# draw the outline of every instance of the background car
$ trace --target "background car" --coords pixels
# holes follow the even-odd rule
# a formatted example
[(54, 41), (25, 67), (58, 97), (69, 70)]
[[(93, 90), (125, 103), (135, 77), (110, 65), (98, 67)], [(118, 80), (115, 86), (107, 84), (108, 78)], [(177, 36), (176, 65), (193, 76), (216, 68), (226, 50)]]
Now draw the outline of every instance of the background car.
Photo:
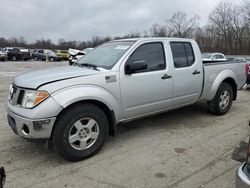
[(28, 60), (32, 59), (31, 53), (29, 49), (20, 48), (19, 51), (20, 49), (19, 55), (20, 53), (21, 60), (27, 61)]
[(215, 61), (220, 62), (227, 61), (227, 59), (224, 54), (220, 53), (203, 53), (202, 56), (202, 60), (205, 62), (210, 62), (208, 61), (215, 62)]
[(41, 60), (45, 61), (46, 59), (46, 58), (50, 61), (61, 61), (61, 57), (58, 57), (55, 52), (51, 51), (53, 50), (43, 49), (39, 49), (34, 51), (33, 50), (32, 57), (33, 59), (37, 60)]
[(30, 49), (31, 56), (33, 57), (33, 54), (36, 53), (37, 49)]
[(31, 55), (30, 51), (27, 49), (25, 49), (17, 47), (7, 47), (2, 50), (2, 51), (6, 53), (7, 53), (8, 59), (9, 60), (17, 61), (18, 60), (22, 60), (26, 61), (32, 58)]
[(95, 48), (85, 48), (85, 49), (81, 51), (82, 50), (72, 49), (71, 48), (68, 50), (69, 54), (69, 65), (71, 65), (76, 62), (81, 58)]
[(68, 50), (57, 50), (56, 53), (57, 56), (60, 57), (62, 58), (60, 59), (67, 60), (68, 60), (69, 54)]
[(6, 52), (0, 51), (0, 61), (3, 61), (8, 60), (8, 57)]

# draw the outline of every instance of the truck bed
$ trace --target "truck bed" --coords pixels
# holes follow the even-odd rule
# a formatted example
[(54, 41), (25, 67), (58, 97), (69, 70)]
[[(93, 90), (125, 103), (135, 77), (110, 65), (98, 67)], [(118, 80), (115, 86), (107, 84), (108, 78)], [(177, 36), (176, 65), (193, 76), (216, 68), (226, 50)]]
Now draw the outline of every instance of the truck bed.
[(200, 99), (212, 100), (216, 93), (217, 89), (216, 87), (215, 87), (217, 83), (221, 82), (220, 77), (220, 75), (227, 74), (233, 78), (234, 75), (237, 84), (237, 89), (241, 89), (244, 85), (246, 82), (245, 75), (245, 66), (246, 62), (244, 61), (226, 61), (224, 62), (203, 62), (204, 72), (204, 86), (202, 94)]

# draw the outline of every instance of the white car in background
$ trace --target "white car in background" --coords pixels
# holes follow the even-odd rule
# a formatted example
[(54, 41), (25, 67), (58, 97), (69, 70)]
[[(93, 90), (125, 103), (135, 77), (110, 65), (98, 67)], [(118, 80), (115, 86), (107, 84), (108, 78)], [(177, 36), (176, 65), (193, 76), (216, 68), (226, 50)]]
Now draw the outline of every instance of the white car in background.
[(7, 61), (8, 60), (8, 56), (7, 53), (0, 50), (0, 61)]
[(85, 49), (81, 51), (82, 50), (73, 49), (69, 48), (68, 53), (69, 51), (69, 65), (71, 65), (78, 61), (78, 60), (88, 53), (95, 48), (85, 48)]
[(224, 54), (220, 53), (204, 53), (203, 52), (202, 57), (203, 62), (208, 62), (212, 61), (210, 62), (216, 62), (214, 61), (219, 62), (227, 61), (227, 59)]

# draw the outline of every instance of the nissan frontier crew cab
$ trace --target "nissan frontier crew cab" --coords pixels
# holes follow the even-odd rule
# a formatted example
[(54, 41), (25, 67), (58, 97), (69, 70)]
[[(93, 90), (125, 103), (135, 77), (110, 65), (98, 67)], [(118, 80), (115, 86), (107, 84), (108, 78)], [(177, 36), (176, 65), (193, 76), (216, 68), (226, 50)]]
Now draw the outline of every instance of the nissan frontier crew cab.
[(246, 81), (248, 70), (248, 64), (241, 62), (226, 62), (203, 64), (200, 50), (196, 42), (190, 39), (166, 38), (139, 38), (137, 39), (129, 39), (117, 40), (105, 43), (97, 47), (72, 66), (61, 67), (24, 73), (14, 79), (9, 91), (9, 98), (7, 103), (8, 121), (10, 126), (16, 134), (28, 140), (44, 139), (51, 140), (57, 152), (64, 158), (71, 161), (78, 161), (92, 156), (102, 147), (106, 134), (115, 135), (117, 124), (189, 105), (201, 100), (207, 101), (209, 111), (217, 115), (222, 115), (228, 112), (237, 96), (237, 90), (242, 88)]

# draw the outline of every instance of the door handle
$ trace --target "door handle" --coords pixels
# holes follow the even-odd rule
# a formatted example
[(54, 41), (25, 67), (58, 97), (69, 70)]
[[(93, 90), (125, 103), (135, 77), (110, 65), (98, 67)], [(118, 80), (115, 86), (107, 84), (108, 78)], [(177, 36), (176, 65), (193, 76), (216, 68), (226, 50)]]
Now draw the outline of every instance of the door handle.
[(200, 74), (200, 71), (196, 70), (192, 73), (193, 75)]
[(163, 79), (169, 79), (173, 77), (167, 74), (165, 74), (160, 78)]

